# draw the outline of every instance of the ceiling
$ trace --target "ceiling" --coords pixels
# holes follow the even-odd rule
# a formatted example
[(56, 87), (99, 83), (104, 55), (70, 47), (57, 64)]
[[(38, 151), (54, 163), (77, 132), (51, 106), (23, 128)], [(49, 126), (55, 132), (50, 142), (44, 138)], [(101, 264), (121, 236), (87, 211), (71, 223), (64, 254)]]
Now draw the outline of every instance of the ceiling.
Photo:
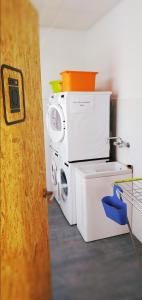
[(117, 4), (122, 0), (30, 0), (38, 11), (39, 15), (40, 26), (45, 26), (47, 27), (67, 29), (81, 30), (85, 30), (89, 28), (94, 24), (102, 17), (106, 14)]

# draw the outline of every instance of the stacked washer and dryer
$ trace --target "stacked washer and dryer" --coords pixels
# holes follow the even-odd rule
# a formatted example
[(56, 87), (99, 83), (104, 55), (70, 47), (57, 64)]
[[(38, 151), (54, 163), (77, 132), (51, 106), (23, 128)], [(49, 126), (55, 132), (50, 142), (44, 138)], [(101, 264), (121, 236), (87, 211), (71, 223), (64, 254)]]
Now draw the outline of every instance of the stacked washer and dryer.
[(51, 177), (54, 196), (60, 206), (65, 217), (71, 225), (76, 224), (77, 220), (76, 213), (76, 199), (75, 176), (75, 172), (76, 166), (98, 163), (107, 161), (109, 158), (109, 145), (108, 141), (110, 122), (110, 98), (111, 92), (64, 92), (62, 93), (52, 94), (49, 99), (48, 110), (46, 119), (47, 123), (48, 133), (50, 138), (51, 158)]

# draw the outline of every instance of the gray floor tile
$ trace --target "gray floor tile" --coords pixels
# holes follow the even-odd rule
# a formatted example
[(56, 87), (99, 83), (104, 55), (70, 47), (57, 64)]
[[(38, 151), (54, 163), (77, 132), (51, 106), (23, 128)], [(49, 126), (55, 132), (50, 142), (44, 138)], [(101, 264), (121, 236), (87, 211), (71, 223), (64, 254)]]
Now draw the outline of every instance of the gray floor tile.
[[(132, 300), (142, 300), (142, 273), (139, 268), (136, 258), (134, 254), (129, 234), (101, 240), (89, 243), (85, 243), (78, 231), (76, 226), (70, 226), (64, 217), (57, 203), (54, 200), (53, 203), (49, 205), (49, 218), (50, 240), (52, 267), (53, 300)], [(142, 259), (142, 245), (135, 239), (138, 250)]]

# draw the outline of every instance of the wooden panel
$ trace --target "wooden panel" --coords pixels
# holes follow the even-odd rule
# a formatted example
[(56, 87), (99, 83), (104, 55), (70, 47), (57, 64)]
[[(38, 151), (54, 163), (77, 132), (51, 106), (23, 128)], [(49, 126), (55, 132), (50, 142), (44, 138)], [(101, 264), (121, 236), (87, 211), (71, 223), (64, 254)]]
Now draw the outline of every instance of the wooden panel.
[(6, 64), (22, 70), (24, 79), (25, 91), (26, 113), (26, 118), (25, 122), (13, 125), (7, 126), (4, 120), (2, 94), (1, 95), (1, 137), (1, 203), (2, 223), (1, 230), (2, 241), (1, 245), (2, 255), (2, 300), (46, 300), (50, 299), (50, 275), (49, 252), (47, 218), (47, 204), (43, 196), (43, 191), (45, 187), (45, 170), (44, 153), (43, 132), (42, 109), (40, 81), (39, 54), (38, 23), (37, 15), (30, 3), (26, 0), (13, 0), (9, 1), (1, 0), (1, 44), (2, 48), (1, 57), (1, 64)]

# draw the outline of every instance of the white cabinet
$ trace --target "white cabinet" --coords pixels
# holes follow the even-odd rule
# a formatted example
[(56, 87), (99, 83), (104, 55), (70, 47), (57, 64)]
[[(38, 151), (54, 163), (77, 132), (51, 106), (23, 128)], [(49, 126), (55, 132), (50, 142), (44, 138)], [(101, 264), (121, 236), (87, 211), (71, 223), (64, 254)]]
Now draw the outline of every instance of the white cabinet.
[[(106, 217), (101, 201), (104, 196), (112, 195), (113, 189), (113, 185), (116, 180), (133, 177), (132, 176), (131, 170), (125, 166), (117, 163), (104, 163), (106, 164), (99, 164), (97, 172), (96, 166), (94, 166), (94, 171), (89, 173), (89, 167), (85, 169), (78, 169), (76, 173), (76, 192), (77, 214), (77, 226), (83, 238), (87, 242), (105, 238), (126, 233), (128, 232), (128, 225), (120, 225), (111, 220)], [(130, 224), (132, 223), (132, 208), (131, 204), (127, 203), (128, 216)], [(103, 170), (103, 165), (105, 166)]]

